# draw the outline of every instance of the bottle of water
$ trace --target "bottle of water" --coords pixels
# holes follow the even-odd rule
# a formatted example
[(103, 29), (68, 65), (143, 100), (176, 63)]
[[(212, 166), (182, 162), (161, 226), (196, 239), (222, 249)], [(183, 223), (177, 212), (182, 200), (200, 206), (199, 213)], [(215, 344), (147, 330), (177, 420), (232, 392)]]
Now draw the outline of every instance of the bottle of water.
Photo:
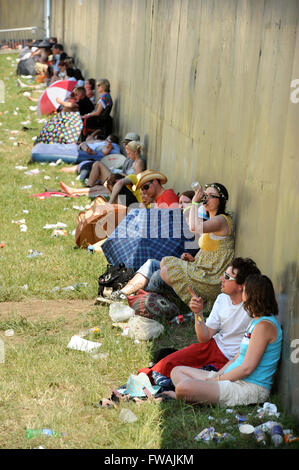
[(266, 445), (266, 435), (264, 431), (259, 427), (256, 427), (254, 431), (254, 434), (257, 442), (263, 445)]
[(197, 181), (191, 183), (191, 187), (193, 191), (196, 191), (201, 187), (203, 186)]
[(284, 442), (283, 431), (283, 429), (280, 423), (278, 423), (274, 422), (270, 428), (271, 438), (272, 441), (275, 446), (276, 447), (280, 445)]

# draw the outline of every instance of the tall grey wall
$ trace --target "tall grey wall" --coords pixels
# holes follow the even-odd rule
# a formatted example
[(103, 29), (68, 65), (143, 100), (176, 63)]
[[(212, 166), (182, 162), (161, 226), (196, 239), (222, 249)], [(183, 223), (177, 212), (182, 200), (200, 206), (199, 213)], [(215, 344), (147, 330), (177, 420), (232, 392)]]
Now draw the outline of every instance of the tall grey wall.
[(117, 131), (122, 135), (128, 131), (139, 132), (145, 143), (149, 168), (158, 169), (167, 174), (169, 180), (168, 185), (179, 191), (189, 188), (191, 181), (197, 179), (203, 183), (215, 181), (223, 182), (230, 194), (230, 209), (236, 213), (236, 255), (254, 257), (263, 272), (273, 280), (279, 301), (281, 319), (284, 329), (284, 347), (279, 382), (279, 390), (286, 408), (299, 417), (298, 362), (299, 358), (298, 247), (299, 172), (298, 163), (299, 134), (298, 130), (299, 94), (299, 44), (298, 23), (299, 1), (292, 0), (52, 0), (51, 34), (64, 44), (68, 53), (75, 56), (86, 77), (109, 78), (115, 104), (113, 113)]

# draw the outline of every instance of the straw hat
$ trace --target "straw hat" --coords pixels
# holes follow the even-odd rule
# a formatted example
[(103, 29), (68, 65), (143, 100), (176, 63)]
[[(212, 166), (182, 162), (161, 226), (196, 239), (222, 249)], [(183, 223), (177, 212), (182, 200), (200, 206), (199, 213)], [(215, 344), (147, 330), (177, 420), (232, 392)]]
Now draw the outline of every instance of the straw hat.
[(167, 178), (164, 174), (157, 172), (153, 170), (145, 170), (137, 175), (137, 182), (134, 188), (133, 189), (134, 191), (138, 189), (144, 185), (146, 183), (155, 179), (159, 180), (161, 185), (166, 183), (167, 182)]

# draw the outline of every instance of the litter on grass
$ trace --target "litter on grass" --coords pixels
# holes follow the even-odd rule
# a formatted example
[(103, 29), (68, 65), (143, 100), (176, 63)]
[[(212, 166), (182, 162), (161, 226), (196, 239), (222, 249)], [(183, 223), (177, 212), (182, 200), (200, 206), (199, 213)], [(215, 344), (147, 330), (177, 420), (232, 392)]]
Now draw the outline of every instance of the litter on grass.
[(101, 347), (102, 343), (95, 342), (87, 340), (82, 338), (78, 335), (74, 335), (67, 346), (67, 348), (75, 350), (77, 350), (90, 353), (91, 352)]

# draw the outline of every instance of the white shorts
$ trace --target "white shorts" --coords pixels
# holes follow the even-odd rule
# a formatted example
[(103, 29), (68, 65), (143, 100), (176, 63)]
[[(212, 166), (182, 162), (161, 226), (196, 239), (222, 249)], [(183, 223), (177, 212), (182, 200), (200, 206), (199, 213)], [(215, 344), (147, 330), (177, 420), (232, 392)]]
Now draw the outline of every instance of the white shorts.
[[(249, 404), (264, 403), (268, 398), (271, 390), (253, 383), (248, 382), (243, 380), (239, 380), (232, 382), (228, 380), (221, 380), (217, 382), (219, 386), (219, 403), (221, 407), (233, 406), (240, 405), (247, 405)], [(217, 373), (214, 372), (209, 372), (209, 376), (211, 377)]]

